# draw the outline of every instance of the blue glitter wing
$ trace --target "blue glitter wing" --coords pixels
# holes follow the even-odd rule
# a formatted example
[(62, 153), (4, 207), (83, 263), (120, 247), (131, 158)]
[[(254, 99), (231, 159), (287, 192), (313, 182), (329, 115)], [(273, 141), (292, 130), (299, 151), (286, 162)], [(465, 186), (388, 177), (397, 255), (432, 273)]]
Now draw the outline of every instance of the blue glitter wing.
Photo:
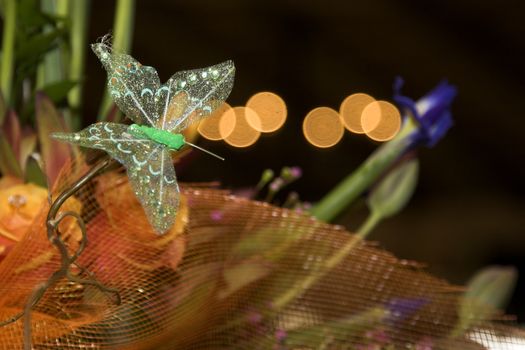
[(179, 204), (179, 189), (176, 179), (175, 172), (170, 152), (167, 148), (150, 140), (137, 138), (127, 132), (128, 126), (123, 124), (104, 122), (100, 122), (92, 125), (77, 133), (55, 133), (51, 135), (53, 138), (86, 147), (104, 150), (110, 155), (126, 167), (131, 186), (144, 209), (149, 221), (157, 233), (163, 234), (173, 225)]

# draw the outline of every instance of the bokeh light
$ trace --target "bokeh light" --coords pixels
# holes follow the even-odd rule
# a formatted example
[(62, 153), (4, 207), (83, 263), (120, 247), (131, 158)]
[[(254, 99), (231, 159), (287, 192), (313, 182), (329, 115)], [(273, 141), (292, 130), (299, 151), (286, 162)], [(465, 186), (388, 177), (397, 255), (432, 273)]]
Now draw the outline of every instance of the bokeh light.
[(248, 123), (248, 119), (252, 119), (252, 122), (257, 123), (255, 122), (258, 118), (257, 113), (250, 108), (246, 107), (235, 107), (229, 111), (225, 113), (233, 113), (235, 120), (234, 128), (232, 132), (223, 140), (232, 146), (241, 148), (251, 146), (257, 141), (260, 136), (260, 131), (256, 130)]
[(236, 118), (231, 106), (227, 103), (223, 103), (220, 107), (213, 112), (210, 116), (202, 120), (198, 127), (200, 135), (209, 140), (221, 140), (228, 136), (232, 133), (235, 126)]
[(362, 113), (366, 106), (375, 101), (375, 100), (372, 96), (362, 93), (355, 93), (345, 98), (341, 104), (340, 109), (340, 115), (345, 128), (352, 132), (361, 134), (366, 132), (363, 130), (361, 118)]
[(303, 122), (303, 132), (307, 140), (313, 145), (320, 148), (325, 148), (330, 147), (338, 143), (341, 139), (343, 137), (344, 129), (341, 119), (337, 111), (327, 107), (318, 107), (309, 112)]
[(367, 136), (376, 141), (386, 141), (392, 139), (400, 129), (401, 125), (401, 116), (399, 110), (392, 104), (386, 101), (376, 101), (367, 105), (364, 109), (361, 116), (361, 123), (363, 130)]
[(250, 108), (258, 114), (259, 118), (251, 118), (252, 114), (250, 113), (246, 114), (248, 123), (255, 129), (261, 132), (267, 133), (272, 132), (277, 130), (285, 123), (287, 115), (287, 109), (284, 100), (279, 96), (271, 92), (260, 92), (251, 97), (246, 104), (246, 107)]

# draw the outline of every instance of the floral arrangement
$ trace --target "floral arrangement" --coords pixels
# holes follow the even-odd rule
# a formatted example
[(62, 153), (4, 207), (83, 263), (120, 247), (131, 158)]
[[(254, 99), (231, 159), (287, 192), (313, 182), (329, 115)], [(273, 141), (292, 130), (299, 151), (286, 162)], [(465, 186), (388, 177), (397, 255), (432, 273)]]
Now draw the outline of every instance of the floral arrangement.
[[(279, 207), (274, 196), (303, 175), (298, 167), (284, 167), (278, 177), (269, 169), (252, 189), (231, 193), (212, 184), (177, 184), (173, 164), (184, 156), (183, 146), (199, 148), (194, 123), (213, 116), (233, 87), (233, 62), (175, 74), (162, 86), (153, 67), (143, 66), (125, 52), (129, 49), (131, 16), (117, 16), (113, 38), (105, 37), (92, 46), (108, 74), (108, 93), (102, 104), (99, 122), (84, 129), (79, 113), (86, 29), (85, 1), (74, 2), (62, 17), (41, 11), (37, 0), (5, 0), (3, 6), (4, 23), (0, 82), (2, 97), (0, 115), (0, 348), (117, 349), (220, 349), (511, 349), (525, 339), (522, 330), (502, 322), (507, 317), (500, 311), (515, 283), (515, 271), (507, 268), (489, 268), (476, 275), (466, 287), (454, 286), (425, 272), (418, 263), (398, 259), (364, 239), (383, 220), (399, 213), (410, 200), (418, 180), (417, 148), (436, 146), (452, 125), (451, 107), (457, 88), (444, 81), (417, 101), (401, 94), (402, 79), (395, 80), (393, 99), (403, 114), (402, 127), (394, 138), (384, 143), (334, 189), (316, 204), (302, 203), (294, 193)], [(360, 197), (366, 197), (370, 214), (355, 234), (328, 223)], [(99, 149), (109, 154), (83, 152), (78, 146)], [(135, 124), (127, 125), (111, 101)], [(65, 55), (71, 59), (67, 73), (60, 61)], [(120, 4), (118, 12), (130, 13), (130, 8)]]

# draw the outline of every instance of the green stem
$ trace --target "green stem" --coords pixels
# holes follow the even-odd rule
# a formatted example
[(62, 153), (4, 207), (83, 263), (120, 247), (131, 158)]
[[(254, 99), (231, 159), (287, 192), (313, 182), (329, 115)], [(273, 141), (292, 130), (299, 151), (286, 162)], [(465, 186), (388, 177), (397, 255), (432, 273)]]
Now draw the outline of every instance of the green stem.
[(355, 246), (364, 239), (367, 235), (380, 221), (381, 217), (375, 213), (371, 213), (356, 235), (349, 238), (346, 243), (333, 254), (326, 259), (318, 269), (318, 271), (310, 274), (304, 278), (298, 281), (289, 289), (275, 300), (272, 304), (277, 309), (284, 307), (304, 291), (308, 289), (344, 260)]
[[(44, 59), (39, 65), (37, 72), (36, 88), (39, 90), (50, 84), (60, 81), (64, 78), (65, 74), (64, 66), (68, 61), (64, 55), (65, 51), (63, 43), (60, 46), (47, 53)], [(64, 18), (66, 18), (68, 11), (68, 1), (64, 0), (54, 1), (56, 0), (43, 0), (41, 3), (42, 11), (45, 13)], [(49, 32), (54, 28), (50, 25), (46, 25), (44, 28), (44, 32)], [(63, 27), (63, 23), (59, 23), (56, 28)]]
[(313, 272), (304, 278), (298, 281), (284, 293), (276, 299), (272, 304), (277, 310), (283, 308), (306, 290), (308, 289), (323, 277), (343, 260), (349, 253), (362, 239), (357, 235), (349, 238), (344, 246), (343, 246), (332, 255), (326, 259), (316, 272)]
[(357, 236), (363, 239), (367, 237), (369, 233), (373, 230), (382, 219), (382, 217), (378, 214), (374, 212), (371, 212), (365, 221), (359, 228), (357, 232)]
[(116, 10), (114, 24), (114, 38), (112, 43), (113, 47), (117, 52), (126, 53), (130, 51), (133, 34), (135, 5), (135, 0), (118, 0)]
[(71, 118), (69, 126), (71, 130), (79, 130), (81, 122), (80, 110), (82, 103), (82, 87), (81, 80), (83, 79), (85, 62), (86, 50), (87, 46), (85, 43), (87, 34), (89, 10), (90, 0), (77, 0), (71, 4), (70, 19), (71, 26), (70, 39), (71, 52), (70, 55), (69, 80), (77, 82), (76, 86), (72, 88), (68, 95), (68, 100), (71, 111)]
[(320, 220), (330, 222), (336, 217), (376, 181), (390, 165), (396, 161), (403, 153), (408, 145), (407, 137), (416, 126), (409, 118), (399, 133), (393, 140), (384, 144), (378, 149), (355, 171), (347, 177), (333, 189), (311, 210), (311, 214)]
[(2, 48), (2, 58), (0, 71), (1, 85), (2, 92), (7, 105), (11, 105), (12, 103), (11, 99), (12, 81), (14, 70), (15, 41), (17, 8), (17, 0), (4, 0), (4, 22)]
[[(112, 45), (115, 52), (122, 53), (129, 53), (131, 45), (134, 24), (135, 0), (118, 0), (116, 8), (113, 30), (113, 40)], [(106, 89), (99, 112), (99, 120), (105, 120), (111, 107), (112, 101)]]

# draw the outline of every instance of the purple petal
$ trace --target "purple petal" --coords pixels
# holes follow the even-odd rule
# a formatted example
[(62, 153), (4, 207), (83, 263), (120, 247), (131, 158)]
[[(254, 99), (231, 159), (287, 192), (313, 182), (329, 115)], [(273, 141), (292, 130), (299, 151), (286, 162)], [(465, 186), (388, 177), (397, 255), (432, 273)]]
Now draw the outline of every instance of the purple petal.
[(394, 95), (393, 99), (404, 112), (405, 114), (409, 113), (418, 123), (419, 127), (411, 136), (411, 147), (415, 147), (422, 144), (428, 147), (433, 147), (446, 133), (452, 125), (452, 117), (450, 111), (451, 104), (457, 94), (457, 89), (446, 81), (443, 81), (423, 97), (415, 103), (411, 98), (401, 95), (401, 89), (404, 81), (400, 78), (396, 78), (394, 85)]

